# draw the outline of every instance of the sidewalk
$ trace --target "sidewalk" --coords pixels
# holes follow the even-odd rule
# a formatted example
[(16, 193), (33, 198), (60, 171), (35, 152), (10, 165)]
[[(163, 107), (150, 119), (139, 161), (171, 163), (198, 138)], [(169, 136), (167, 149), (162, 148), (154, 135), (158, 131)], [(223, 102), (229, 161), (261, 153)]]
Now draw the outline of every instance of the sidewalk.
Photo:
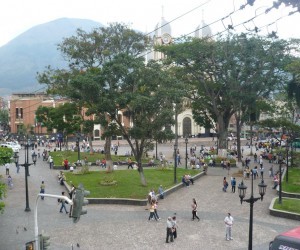
[[(227, 193), (221, 192), (223, 176), (229, 177), (239, 169), (232, 168), (229, 176), (227, 171), (220, 168), (213, 168), (209, 167), (207, 176), (202, 177), (188, 188), (183, 188), (161, 200), (158, 205), (158, 213), (162, 219), (158, 222), (152, 221), (148, 222), (149, 211), (144, 207), (116, 205), (88, 205), (88, 215), (83, 215), (78, 223), (74, 224), (70, 218), (64, 214), (59, 213), (59, 206), (56, 199), (47, 198), (43, 201), (39, 201), (38, 214), (39, 231), (44, 230), (50, 237), (51, 244), (49, 249), (57, 250), (72, 249), (96, 250), (103, 249), (204, 249), (210, 250), (221, 249), (247, 249), (249, 224), (249, 211), (250, 207), (248, 203), (240, 204), (237, 187), (235, 194), (231, 193), (230, 185)], [(17, 175), (13, 164), (10, 166), (15, 188), (9, 190), (4, 214), (0, 216), (0, 250), (25, 249), (25, 242), (33, 240), (34, 236), (34, 217), (35, 197), (38, 192), (41, 180), (45, 180), (46, 188), (46, 193), (59, 194), (65, 189), (57, 183), (58, 171), (50, 170), (48, 164), (39, 159), (36, 166), (30, 166), (30, 176), (28, 180), (31, 212), (24, 212), (25, 206), (25, 186), (24, 169)], [(270, 164), (264, 160), (267, 191), (263, 201), (257, 201), (254, 205), (253, 249), (268, 249), (269, 242), (279, 233), (299, 225), (299, 222), (270, 216), (268, 208), (272, 199), (278, 194), (272, 188), (272, 179), (267, 177)], [(178, 236), (174, 243), (165, 244), (166, 228), (166, 219), (175, 213), (177, 214)], [(224, 219), (229, 210), (235, 220), (233, 228), (234, 241), (226, 241)], [(201, 222), (191, 221), (191, 207), (192, 197), (198, 201), (198, 212)], [(254, 181), (254, 196), (259, 197), (257, 185), (261, 181), (258, 179)], [(251, 185), (249, 180), (244, 181), (248, 188), (246, 198), (250, 197)], [(162, 151), (167, 152), (171, 149), (171, 145), (160, 145)], [(24, 163), (24, 150), (21, 151), (19, 163)], [(5, 175), (5, 169), (0, 167), (0, 174)], [(248, 155), (249, 151), (245, 146), (244, 155)], [(278, 164), (274, 164), (274, 173), (278, 167)], [(241, 178), (237, 178), (237, 185), (241, 182)], [(252, 159), (250, 167), (255, 166)], [(78, 242), (81, 248), (75, 247)], [(186, 150), (183, 144), (181, 150)]]

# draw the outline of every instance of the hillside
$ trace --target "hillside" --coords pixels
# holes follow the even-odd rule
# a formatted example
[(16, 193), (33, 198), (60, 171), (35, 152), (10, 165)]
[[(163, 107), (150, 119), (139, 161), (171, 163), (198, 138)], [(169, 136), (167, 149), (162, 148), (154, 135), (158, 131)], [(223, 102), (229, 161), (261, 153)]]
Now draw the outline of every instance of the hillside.
[(44, 70), (46, 66), (50, 65), (53, 67), (63, 67), (65, 64), (57, 48), (57, 44), (61, 43), (64, 38), (69, 37), (75, 34), (77, 29), (80, 28), (88, 32), (97, 27), (102, 26), (101, 24), (90, 20), (62, 18), (47, 23), (36, 26), (23, 33), (5, 45), (0, 48), (0, 96), (4, 96), (12, 93), (13, 92), (35, 91), (43, 87), (37, 83), (36, 77), (36, 73)]

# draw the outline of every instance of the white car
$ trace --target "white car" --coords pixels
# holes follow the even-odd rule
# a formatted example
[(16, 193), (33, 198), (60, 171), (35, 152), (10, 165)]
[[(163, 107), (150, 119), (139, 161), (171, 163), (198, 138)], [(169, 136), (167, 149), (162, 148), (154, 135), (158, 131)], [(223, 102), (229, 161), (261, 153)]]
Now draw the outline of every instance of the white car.
[(19, 152), (19, 148), (14, 146), (14, 145), (3, 143), (5, 144), (1, 144), (0, 147), (3, 147), (10, 148), (14, 151), (12, 152)]
[(11, 145), (13, 147), (15, 147), (19, 149), (20, 150), (21, 149), (21, 145), (17, 142), (13, 141), (15, 142), (7, 142), (4, 144)]

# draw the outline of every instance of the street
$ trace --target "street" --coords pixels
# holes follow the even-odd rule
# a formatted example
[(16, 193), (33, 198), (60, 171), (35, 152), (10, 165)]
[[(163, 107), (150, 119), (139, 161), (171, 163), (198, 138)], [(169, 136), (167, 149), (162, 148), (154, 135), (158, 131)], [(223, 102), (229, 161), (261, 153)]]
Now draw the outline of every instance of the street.
[[(235, 193), (231, 193), (230, 183), (227, 192), (222, 192), (222, 180), (225, 175), (229, 181), (232, 173), (236, 172), (238, 168), (232, 168), (229, 173), (221, 168), (213, 168), (209, 167), (207, 176), (202, 177), (188, 188), (183, 188), (159, 201), (158, 208), (158, 214), (162, 219), (158, 221), (148, 221), (149, 212), (145, 206), (111, 205), (87, 205), (88, 214), (82, 216), (79, 222), (75, 224), (65, 213), (59, 213), (60, 204), (58, 204), (57, 199), (46, 198), (38, 203), (38, 216), (39, 234), (43, 231), (50, 236), (51, 244), (49, 248), (54, 250), (75, 249), (93, 250), (100, 249), (225, 249), (247, 249), (248, 243), (249, 219), (249, 211), (250, 207), (248, 203), (240, 204), (237, 187)], [(48, 163), (44, 162), (39, 157), (36, 166), (29, 166), (30, 177), (28, 181), (31, 212), (25, 212), (25, 183), (24, 168), (21, 167), (20, 173), (16, 175), (16, 167), (12, 162), (10, 172), (13, 179), (14, 187), (8, 191), (4, 214), (0, 215), (0, 250), (25, 249), (25, 243), (34, 239), (34, 213), (36, 197), (42, 180), (46, 183), (46, 193), (53, 194), (60, 194), (65, 190), (63, 186), (59, 185), (57, 177), (59, 171), (49, 169)], [(268, 186), (263, 201), (257, 201), (254, 205), (253, 249), (260, 250), (268, 249), (269, 242), (279, 233), (300, 225), (298, 221), (291, 220), (270, 216), (268, 209), (271, 201), (277, 194), (272, 188), (272, 178), (268, 178), (269, 163), (264, 160), (265, 176), (265, 181)], [(165, 244), (166, 230), (166, 221), (168, 216), (172, 216), (176, 212), (178, 228), (178, 237), (174, 243)], [(225, 241), (225, 228), (224, 219), (229, 211), (235, 220), (232, 231), (234, 240), (230, 241)], [(172, 143), (159, 145), (158, 152), (163, 152), (170, 161), (174, 151)], [(201, 145), (209, 146), (213, 143), (210, 138), (206, 140), (196, 138), (189, 140), (188, 149), (196, 144), (199, 149)], [(200, 222), (190, 220), (192, 216), (191, 209), (192, 197), (198, 201), (198, 214)], [(179, 143), (183, 166), (185, 154), (185, 144), (182, 138)], [(122, 154), (129, 149), (122, 140), (118, 153)], [(247, 187), (246, 199), (250, 196), (251, 185), (250, 180), (244, 180)], [(254, 196), (259, 197), (257, 185), (261, 181), (258, 179), (254, 181)], [(19, 164), (24, 164), (24, 148), (20, 152)], [(249, 148), (244, 146), (244, 157), (249, 153)], [(0, 172), (6, 179), (5, 170), (2, 165)], [(255, 166), (252, 159), (249, 167)], [(278, 168), (278, 164), (274, 164), (275, 172)], [(237, 178), (237, 185), (241, 182), (241, 178)], [(102, 146), (96, 141), (95, 145)]]

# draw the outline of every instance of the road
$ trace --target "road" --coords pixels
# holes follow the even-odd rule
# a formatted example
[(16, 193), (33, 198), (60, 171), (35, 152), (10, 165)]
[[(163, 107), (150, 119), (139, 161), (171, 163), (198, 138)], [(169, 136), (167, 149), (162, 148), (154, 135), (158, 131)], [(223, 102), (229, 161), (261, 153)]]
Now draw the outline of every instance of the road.
[[(59, 205), (56, 199), (46, 198), (38, 203), (38, 218), (39, 232), (43, 231), (51, 237), (51, 245), (49, 249), (57, 250), (72, 249), (85, 249), (89, 250), (110, 249), (212, 249), (247, 249), (249, 224), (249, 211), (250, 207), (248, 203), (241, 204), (237, 193), (221, 192), (223, 176), (229, 176), (238, 170), (233, 168), (229, 174), (220, 168), (208, 168), (208, 175), (201, 178), (188, 188), (184, 188), (168, 196), (159, 202), (158, 210), (161, 220), (157, 222), (147, 220), (149, 213), (146, 207), (119, 205), (88, 205), (88, 215), (82, 216), (79, 222), (75, 224), (65, 213), (59, 213)], [(13, 189), (8, 191), (6, 201), (6, 208), (4, 214), (0, 215), (0, 250), (19, 250), (25, 248), (25, 243), (34, 239), (34, 214), (35, 202), (41, 181), (44, 180), (46, 185), (46, 192), (52, 194), (60, 194), (65, 188), (60, 186), (57, 180), (58, 171), (50, 170), (47, 163), (40, 158), (35, 166), (30, 166), (30, 176), (28, 180), (31, 212), (25, 212), (25, 185), (24, 168), (16, 175), (16, 169), (12, 163), (11, 172), (14, 183)], [(254, 205), (253, 249), (260, 250), (268, 249), (269, 242), (279, 233), (299, 225), (298, 221), (291, 220), (270, 216), (268, 209), (271, 201), (277, 194), (272, 188), (272, 182), (271, 178), (264, 179), (268, 185), (267, 192), (263, 201), (257, 201)], [(165, 244), (167, 216), (177, 213), (178, 237), (174, 243)], [(225, 230), (224, 219), (229, 210), (234, 218), (233, 235), (234, 241), (225, 241)], [(191, 207), (192, 197), (198, 201), (198, 212), (201, 222), (191, 221)], [(163, 152), (168, 158), (172, 158), (173, 150), (173, 144), (159, 145), (158, 152)], [(189, 145), (202, 145), (209, 146), (213, 142), (202, 139), (190, 139)], [(185, 142), (179, 141), (181, 155), (185, 155)], [(121, 142), (119, 153), (123, 153), (128, 149), (124, 142)], [(254, 196), (258, 196), (257, 184), (259, 180), (254, 180)], [(245, 183), (248, 187), (246, 198), (250, 196), (250, 181), (246, 179)], [(20, 163), (24, 163), (24, 149), (20, 153)], [(269, 168), (269, 163), (264, 162), (265, 174)], [(249, 154), (249, 148), (244, 146), (244, 155)], [(1, 166), (0, 172), (5, 178), (5, 169)], [(274, 164), (275, 169), (279, 167)], [(78, 242), (80, 248), (76, 247)], [(242, 179), (238, 178), (237, 183)]]

